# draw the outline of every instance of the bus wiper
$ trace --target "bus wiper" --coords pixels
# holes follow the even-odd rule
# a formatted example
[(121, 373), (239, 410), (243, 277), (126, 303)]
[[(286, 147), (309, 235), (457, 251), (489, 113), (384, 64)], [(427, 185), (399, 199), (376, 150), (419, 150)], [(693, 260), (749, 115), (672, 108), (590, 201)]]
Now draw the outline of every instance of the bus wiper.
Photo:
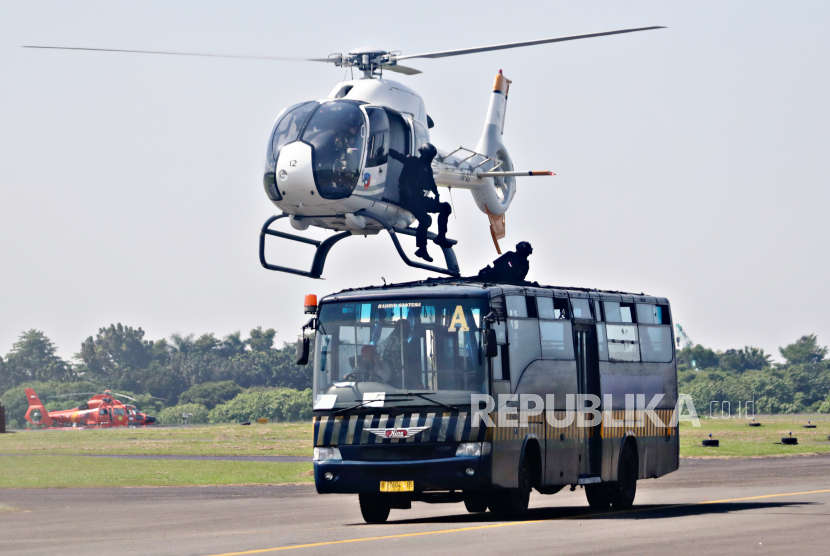
[(447, 404), (441, 402), (427, 397), (426, 394), (431, 395), (436, 393), (434, 392), (421, 393), (417, 392), (406, 392), (404, 393), (393, 393), (391, 394), (387, 393), (385, 397), (394, 396), (416, 396), (421, 398), (432, 403), (445, 407), (454, 411), (458, 411), (457, 407)]
[(365, 406), (365, 405), (384, 400), (373, 399), (365, 400), (360, 403), (353, 406), (352, 407), (342, 408), (333, 412), (333, 415), (335, 415)]

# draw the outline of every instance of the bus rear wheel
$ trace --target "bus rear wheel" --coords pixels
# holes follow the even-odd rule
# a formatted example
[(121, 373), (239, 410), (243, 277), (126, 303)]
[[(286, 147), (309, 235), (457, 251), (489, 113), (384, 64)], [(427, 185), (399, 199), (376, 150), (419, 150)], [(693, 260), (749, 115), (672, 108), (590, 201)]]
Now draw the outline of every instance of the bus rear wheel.
[(611, 495), (607, 484), (599, 483), (585, 485), (585, 492), (590, 508), (596, 510), (605, 510), (609, 508), (612, 502)]
[(611, 488), (611, 502), (615, 510), (625, 510), (631, 508), (636, 494), (636, 485), (639, 472), (638, 458), (636, 450), (630, 442), (623, 448), (623, 452), (620, 456), (620, 463), (618, 473), (618, 480)]
[(378, 493), (359, 493), (359, 503), (362, 516), (367, 523), (386, 523), (391, 509), (391, 498)]

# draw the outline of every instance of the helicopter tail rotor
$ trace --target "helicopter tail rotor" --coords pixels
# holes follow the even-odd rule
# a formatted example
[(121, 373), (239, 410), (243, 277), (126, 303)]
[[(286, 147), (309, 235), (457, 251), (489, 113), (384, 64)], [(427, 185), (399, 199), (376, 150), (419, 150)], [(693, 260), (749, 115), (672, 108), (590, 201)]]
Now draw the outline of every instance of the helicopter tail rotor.
[(51, 426), (53, 422), (40, 399), (33, 389), (29, 388), (24, 388), (29, 406), (25, 414), (24, 419), (33, 424), (38, 425)]

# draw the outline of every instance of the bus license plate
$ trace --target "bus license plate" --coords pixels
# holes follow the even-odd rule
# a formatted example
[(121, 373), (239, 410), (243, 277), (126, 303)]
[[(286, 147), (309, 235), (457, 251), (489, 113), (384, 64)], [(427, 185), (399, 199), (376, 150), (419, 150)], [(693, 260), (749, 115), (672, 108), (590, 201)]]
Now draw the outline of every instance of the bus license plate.
[(414, 481), (380, 481), (380, 492), (409, 492), (414, 491)]

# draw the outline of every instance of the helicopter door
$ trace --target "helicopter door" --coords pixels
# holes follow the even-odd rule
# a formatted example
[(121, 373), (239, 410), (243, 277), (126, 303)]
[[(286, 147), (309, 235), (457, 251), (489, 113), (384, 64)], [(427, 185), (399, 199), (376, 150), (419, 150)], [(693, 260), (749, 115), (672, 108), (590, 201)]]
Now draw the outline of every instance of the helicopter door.
[(390, 130), (389, 121), (385, 110), (378, 108), (366, 108), (369, 121), (369, 130), (366, 162), (363, 174), (355, 191), (355, 195), (382, 196), (388, 174), (387, 168)]
[[(386, 110), (389, 124), (389, 148), (406, 155), (412, 154), (410, 150), (411, 141), (409, 125), (398, 113)], [(400, 198), (398, 188), (399, 178), (403, 168), (403, 164), (389, 157), (387, 162), (386, 177), (385, 181), (386, 185), (382, 199), (398, 204)]]

